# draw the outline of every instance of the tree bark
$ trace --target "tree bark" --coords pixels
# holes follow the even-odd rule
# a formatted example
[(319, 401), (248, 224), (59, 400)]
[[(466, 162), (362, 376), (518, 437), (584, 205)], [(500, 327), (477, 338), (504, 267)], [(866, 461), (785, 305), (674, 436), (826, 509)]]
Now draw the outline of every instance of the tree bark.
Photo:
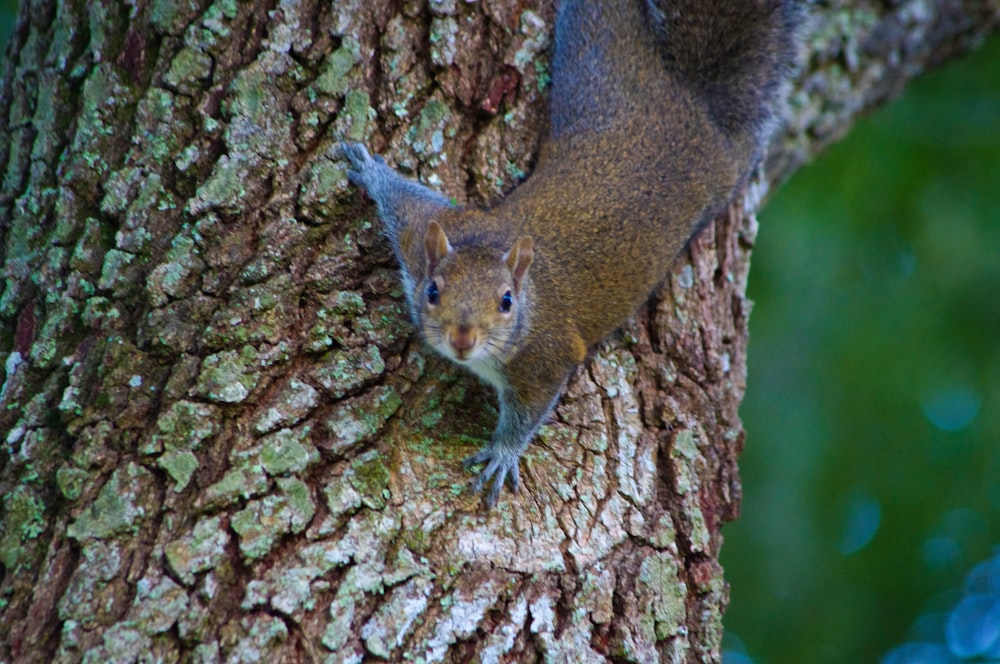
[(23, 2), (8, 53), (0, 93), (0, 226), (4, 283), (0, 298), (0, 434), (0, 661), (636, 661), (718, 661), (727, 589), (718, 560), (721, 524), (736, 517), (741, 494), (735, 463), (745, 438), (737, 413), (744, 389), (748, 304), (744, 289), (757, 225), (752, 214), (767, 190), (848, 129), (858, 114), (896, 94), (913, 75), (968, 48), (1000, 22), (1000, 3), (977, 1), (819, 3), (805, 28), (787, 125), (751, 188), (695, 240), (646, 306), (576, 372), (554, 416), (522, 460), (523, 490), (485, 513), (458, 462), (485, 442), (497, 416), (491, 391), (429, 351), (411, 331), (390, 255), (371, 205), (349, 188), (334, 146), (343, 138), (362, 140), (392, 162), (461, 201), (489, 203), (528, 173), (544, 127), (553, 6), (544, 0), (278, 2)]

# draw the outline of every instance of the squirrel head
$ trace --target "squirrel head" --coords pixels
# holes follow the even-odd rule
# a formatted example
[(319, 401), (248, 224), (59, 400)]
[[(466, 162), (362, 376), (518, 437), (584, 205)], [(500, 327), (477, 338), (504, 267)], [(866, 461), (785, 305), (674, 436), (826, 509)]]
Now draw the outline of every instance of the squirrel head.
[(533, 258), (533, 243), (531, 237), (521, 236), (505, 253), (488, 246), (452, 246), (442, 226), (431, 220), (424, 238), (426, 262), (424, 279), (416, 285), (415, 299), (420, 311), (420, 327), (429, 344), (446, 357), (460, 364), (469, 364), (471, 369), (485, 361), (502, 360), (508, 347), (527, 331), (528, 270)]

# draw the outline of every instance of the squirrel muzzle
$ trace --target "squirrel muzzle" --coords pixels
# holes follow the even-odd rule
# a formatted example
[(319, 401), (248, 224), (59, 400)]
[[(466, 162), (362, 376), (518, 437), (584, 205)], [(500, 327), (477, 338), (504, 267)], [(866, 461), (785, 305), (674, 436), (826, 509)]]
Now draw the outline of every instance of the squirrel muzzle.
[(468, 325), (459, 325), (447, 331), (447, 336), (448, 342), (456, 358), (462, 361), (467, 360), (477, 345), (478, 337), (477, 333)]

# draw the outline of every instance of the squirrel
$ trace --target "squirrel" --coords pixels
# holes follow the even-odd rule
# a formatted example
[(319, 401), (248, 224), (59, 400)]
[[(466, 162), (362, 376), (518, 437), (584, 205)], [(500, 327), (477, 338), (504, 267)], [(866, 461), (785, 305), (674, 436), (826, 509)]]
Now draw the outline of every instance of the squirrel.
[(349, 163), (348, 179), (374, 201), (401, 271), (412, 319), (431, 347), (494, 386), (499, 396), (500, 418), (487, 447), (464, 461), (464, 468), (486, 464), (471, 485), (476, 493), (493, 480), (485, 499), (488, 508), (495, 506), (504, 483), (519, 489), (519, 459), (557, 401), (572, 371), (585, 360), (588, 349), (626, 321), (665, 277), (690, 238), (724, 209), (758, 164), (775, 127), (789, 73), (801, 0), (666, 0), (661, 13), (655, 0), (561, 0), (557, 11), (548, 137), (542, 143), (534, 172), (496, 205), (487, 209), (458, 207), (440, 193), (403, 177), (356, 142), (339, 148)]

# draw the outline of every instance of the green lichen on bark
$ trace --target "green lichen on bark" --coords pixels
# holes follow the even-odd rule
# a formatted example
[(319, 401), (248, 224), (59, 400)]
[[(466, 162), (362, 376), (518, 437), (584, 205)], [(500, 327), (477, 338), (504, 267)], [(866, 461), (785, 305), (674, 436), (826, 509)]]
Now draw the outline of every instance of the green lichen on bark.
[(390, 386), (379, 386), (362, 396), (342, 401), (332, 412), (325, 422), (325, 426), (332, 437), (329, 444), (331, 450), (345, 450), (362, 441), (371, 439), (380, 432), (389, 419), (402, 405), (402, 399), (397, 390)]
[(370, 346), (363, 348), (335, 351), (321, 358), (317, 367), (313, 372), (313, 378), (334, 398), (342, 397), (382, 374), (385, 370), (385, 363), (377, 347)]
[(195, 524), (190, 533), (174, 540), (165, 547), (164, 554), (171, 571), (187, 585), (194, 585), (196, 574), (214, 569), (224, 560), (230, 536), (221, 516), (202, 518)]
[(199, 394), (213, 401), (221, 403), (235, 403), (244, 401), (255, 386), (259, 378), (253, 367), (256, 358), (254, 348), (245, 345), (241, 350), (224, 351), (211, 355), (204, 360), (196, 389)]
[(679, 577), (680, 570), (676, 561), (672, 555), (661, 553), (654, 553), (642, 561), (637, 579), (638, 584), (645, 587), (642, 594), (649, 597), (649, 610), (643, 614), (649, 618), (638, 626), (647, 631), (646, 638), (655, 643), (680, 634), (686, 612), (685, 604), (687, 592), (686, 586)]
[(309, 384), (296, 378), (291, 378), (264, 406), (264, 410), (255, 420), (253, 424), (254, 431), (260, 434), (266, 433), (280, 427), (285, 427), (296, 424), (306, 417), (317, 407), (319, 399), (319, 392)]
[(144, 520), (153, 516), (156, 511), (154, 504), (155, 498), (151, 491), (153, 484), (153, 478), (149, 472), (135, 463), (130, 463), (115, 471), (104, 485), (94, 502), (85, 510), (79, 514), (66, 530), (68, 536), (79, 541), (91, 539), (104, 539), (114, 536), (138, 533)]
[(276, 476), (292, 473), (301, 473), (319, 461), (319, 456), (315, 447), (310, 444), (311, 426), (306, 425), (296, 429), (283, 429), (262, 438), (259, 453), (260, 464), (269, 475)]
[(27, 486), (20, 486), (14, 492), (3, 497), (3, 515), (0, 521), (0, 561), (7, 570), (16, 570), (22, 557), (26, 552), (25, 546), (45, 531), (46, 518), (46, 506), (37, 493)]
[(180, 493), (188, 486), (194, 473), (199, 467), (198, 457), (192, 452), (188, 450), (169, 450), (157, 459), (157, 465), (168, 473), (175, 483), (173, 491)]
[(674, 471), (677, 477), (677, 490), (684, 507), (684, 517), (691, 525), (692, 549), (696, 551), (703, 551), (709, 549), (711, 536), (700, 504), (701, 474), (697, 466), (701, 464), (702, 456), (697, 445), (698, 438), (694, 432), (685, 430), (678, 433), (674, 440), (672, 455), (674, 462)]
[(155, 432), (151, 435), (152, 451), (165, 450), (195, 450), (201, 447), (202, 442), (218, 433), (222, 418), (220, 410), (212, 405), (186, 400), (174, 401), (157, 419)]
[(390, 495), (389, 490), (390, 472), (378, 453), (367, 453), (357, 458), (344, 478), (357, 492), (361, 499), (361, 503), (373, 509), (383, 509)]
[(248, 559), (260, 558), (267, 554), (279, 538), (288, 533), (300, 533), (306, 528), (315, 511), (315, 505), (311, 499), (309, 487), (297, 478), (288, 477), (276, 479), (276, 492), (249, 502), (246, 508), (235, 513), (231, 521), (231, 526), (240, 538), (239, 544), (241, 553)]
[(320, 94), (335, 97), (349, 92), (352, 84), (360, 83), (360, 80), (353, 80), (348, 76), (362, 60), (360, 43), (355, 39), (348, 36), (343, 41), (340, 47), (329, 55), (321, 66), (318, 76), (313, 84), (312, 94)]
[(235, 504), (240, 500), (264, 494), (270, 488), (270, 482), (262, 467), (258, 465), (236, 466), (229, 470), (217, 481), (206, 487), (199, 496), (198, 501), (199, 510), (209, 511)]

